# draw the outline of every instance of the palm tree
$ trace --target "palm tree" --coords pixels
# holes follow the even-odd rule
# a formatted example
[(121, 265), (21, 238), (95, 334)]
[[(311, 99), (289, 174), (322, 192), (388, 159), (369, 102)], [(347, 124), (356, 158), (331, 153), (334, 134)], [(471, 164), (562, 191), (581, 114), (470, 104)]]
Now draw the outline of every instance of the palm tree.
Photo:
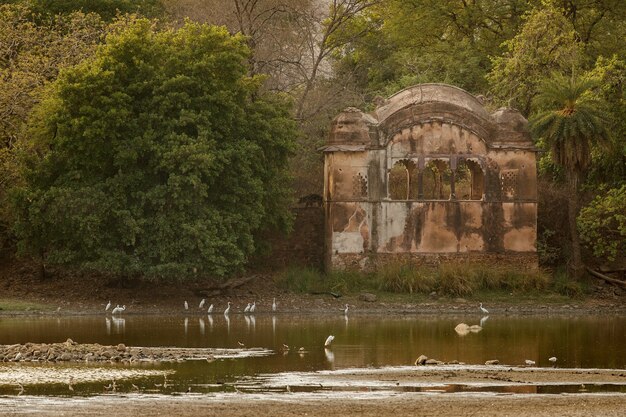
[(578, 209), (578, 187), (581, 179), (591, 164), (591, 146), (608, 144), (609, 139), (608, 124), (601, 111), (601, 105), (592, 92), (594, 85), (592, 80), (555, 74), (541, 85), (540, 93), (535, 99), (535, 105), (539, 111), (530, 118), (530, 127), (535, 136), (543, 139), (550, 152), (553, 162), (564, 169), (569, 189), (568, 208), (568, 217), (571, 235), (572, 250), (570, 264), (570, 274), (578, 280), (583, 272), (580, 241), (576, 224)]

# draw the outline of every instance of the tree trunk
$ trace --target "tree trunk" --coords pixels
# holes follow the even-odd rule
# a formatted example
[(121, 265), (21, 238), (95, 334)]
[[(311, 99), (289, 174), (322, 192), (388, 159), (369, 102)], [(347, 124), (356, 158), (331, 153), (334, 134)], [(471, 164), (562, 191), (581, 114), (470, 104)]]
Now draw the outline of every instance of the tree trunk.
[(580, 280), (584, 272), (584, 266), (582, 260), (580, 239), (577, 228), (578, 200), (578, 175), (574, 173), (570, 173), (568, 177), (569, 186), (568, 207), (568, 216), (571, 239), (571, 258), (569, 264), (569, 273), (570, 277), (576, 280)]

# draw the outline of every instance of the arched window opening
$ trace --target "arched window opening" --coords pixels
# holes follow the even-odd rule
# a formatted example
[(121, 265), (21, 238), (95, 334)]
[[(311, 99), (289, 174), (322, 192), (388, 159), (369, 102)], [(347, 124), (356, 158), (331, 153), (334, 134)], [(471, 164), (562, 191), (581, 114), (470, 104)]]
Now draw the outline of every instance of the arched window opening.
[(449, 199), (451, 191), (451, 181), (452, 173), (450, 169), (448, 160), (436, 159), (428, 162), (425, 167), (423, 174), (423, 190), (425, 199)]
[(475, 161), (471, 160), (462, 159), (458, 162), (455, 174), (455, 195), (458, 200), (481, 200), (484, 189), (484, 174), (479, 164)]
[(417, 167), (413, 161), (404, 159), (396, 162), (389, 172), (389, 195), (391, 199), (398, 200), (405, 200), (416, 199), (418, 194)]

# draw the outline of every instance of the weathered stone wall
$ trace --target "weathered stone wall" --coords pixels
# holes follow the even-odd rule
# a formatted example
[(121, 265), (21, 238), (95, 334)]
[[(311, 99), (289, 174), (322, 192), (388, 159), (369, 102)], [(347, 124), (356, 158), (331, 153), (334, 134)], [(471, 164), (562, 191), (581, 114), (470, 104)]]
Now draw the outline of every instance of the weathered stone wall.
[(326, 266), (342, 268), (356, 264), (364, 268), (370, 258), (392, 254), (409, 258), (438, 254), (461, 255), (482, 259), (484, 254), (507, 257), (522, 256), (536, 261), (536, 215), (537, 209), (536, 152), (528, 133), (526, 120), (514, 109), (501, 109), (490, 115), (476, 98), (459, 88), (435, 84), (427, 84), (410, 88), (397, 93), (371, 113), (366, 114), (352, 108), (343, 112), (334, 120), (325, 153)]

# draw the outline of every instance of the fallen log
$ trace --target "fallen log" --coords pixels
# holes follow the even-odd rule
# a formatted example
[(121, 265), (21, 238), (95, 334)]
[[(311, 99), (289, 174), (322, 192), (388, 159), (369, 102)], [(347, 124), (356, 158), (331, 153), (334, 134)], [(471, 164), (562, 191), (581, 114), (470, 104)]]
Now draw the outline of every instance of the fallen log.
[(616, 279), (607, 276), (591, 269), (591, 268), (587, 267), (586, 269), (588, 272), (594, 276), (612, 284), (617, 286), (621, 286), (622, 288), (626, 288), (626, 282)]

